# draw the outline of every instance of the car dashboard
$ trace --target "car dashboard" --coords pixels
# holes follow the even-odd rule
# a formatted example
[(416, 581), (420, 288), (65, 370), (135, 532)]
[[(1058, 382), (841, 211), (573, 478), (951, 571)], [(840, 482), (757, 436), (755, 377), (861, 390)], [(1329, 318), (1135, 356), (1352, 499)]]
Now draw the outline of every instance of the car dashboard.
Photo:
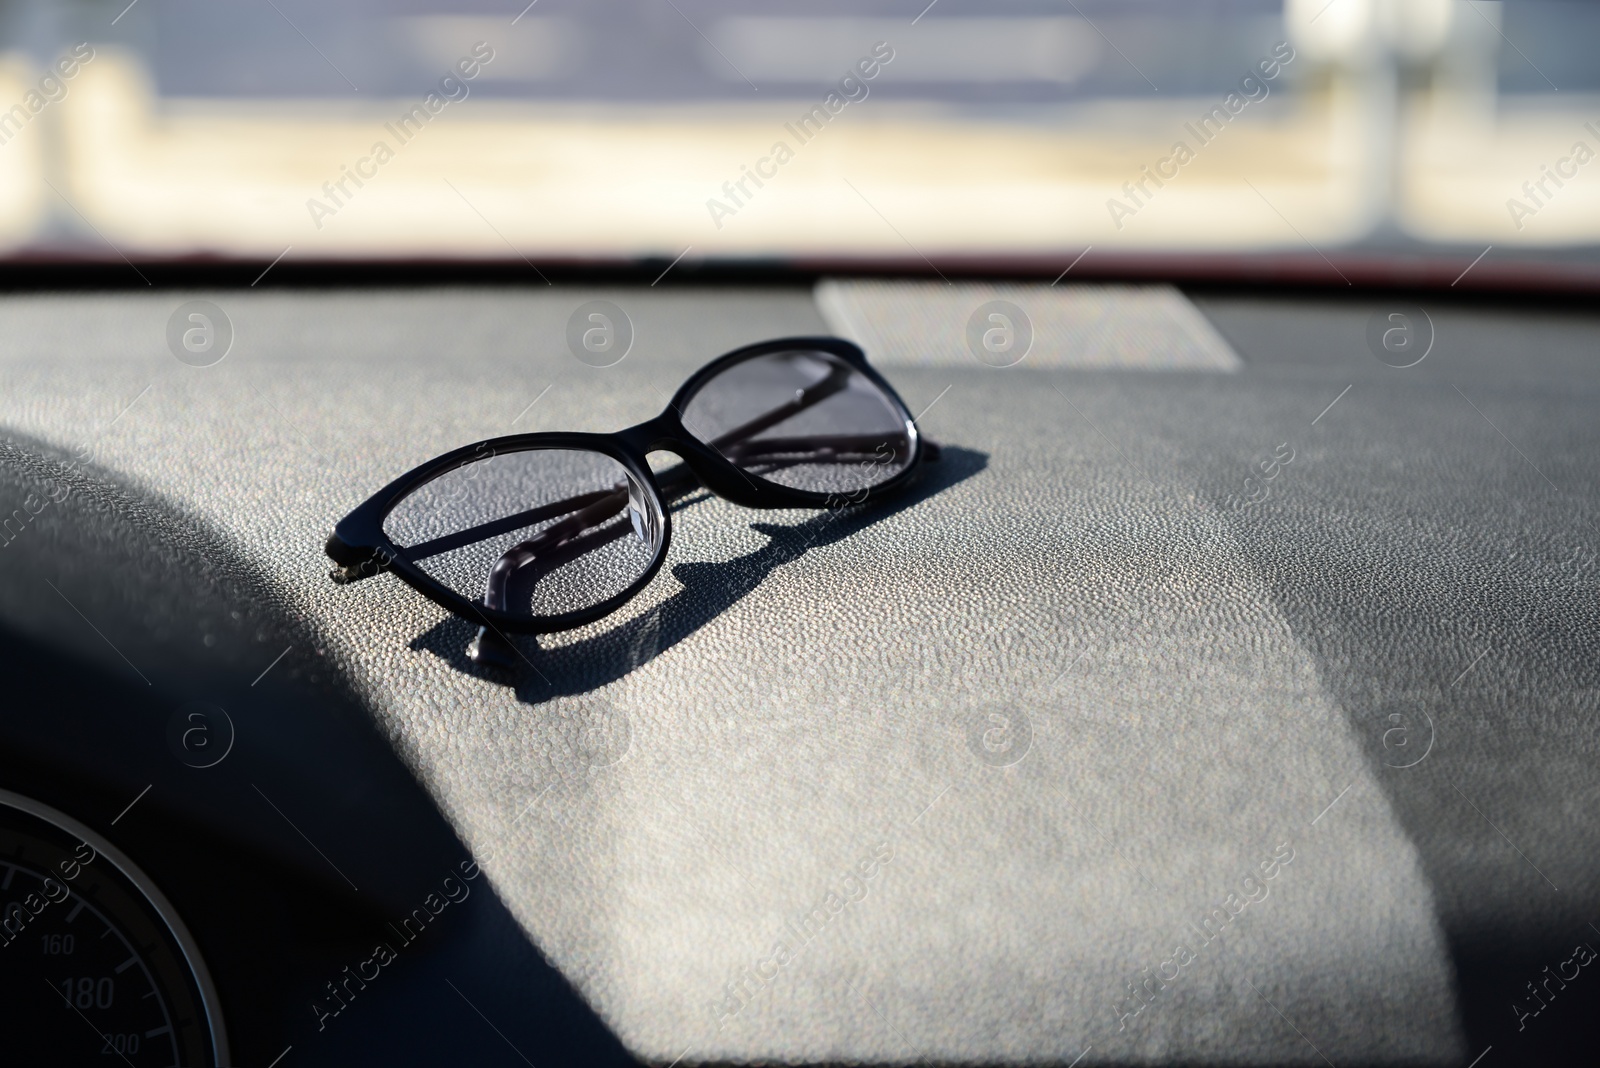
[[(244, 1064), (457, 1063), (1439, 1063), (1567, 1057), (1588, 1031), (1596, 876), (1593, 479), (1596, 317), (1577, 303), (1442, 293), (1259, 291), (1132, 282), (908, 281), (859, 275), (758, 285), (696, 282), (420, 283), (18, 292), (4, 298), (0, 679), (0, 989), (16, 1063)], [(387, 575), (340, 586), (321, 547), (336, 520), (402, 471), (469, 441), (531, 430), (611, 431), (650, 418), (698, 365), (752, 340), (829, 334), (853, 338), (905, 399), (941, 457), (904, 496), (857, 513), (755, 512), (703, 495), (673, 506), (674, 543), (659, 578), (623, 612), (578, 631), (517, 639), (518, 665), (488, 669), (466, 655), (474, 629)], [(568, 342), (571, 317), (599, 300), (628, 318), (623, 359), (587, 359)], [(1025, 311), (1029, 344), (1012, 360), (968, 330), (995, 303)], [(169, 324), (197, 301), (221, 314), (227, 344), (198, 354)], [(1417, 346), (1384, 344), (1401, 323)]]

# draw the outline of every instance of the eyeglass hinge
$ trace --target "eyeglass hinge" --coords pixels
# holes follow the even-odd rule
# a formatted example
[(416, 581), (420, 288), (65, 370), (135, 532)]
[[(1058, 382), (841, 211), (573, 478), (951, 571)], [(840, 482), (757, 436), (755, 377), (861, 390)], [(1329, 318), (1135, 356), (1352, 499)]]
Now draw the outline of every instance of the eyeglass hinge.
[(363, 550), (348, 546), (336, 533), (329, 536), (325, 544), (325, 553), (339, 566), (329, 572), (330, 579), (339, 585), (347, 584), (372, 577), (388, 569), (392, 556), (382, 550)]

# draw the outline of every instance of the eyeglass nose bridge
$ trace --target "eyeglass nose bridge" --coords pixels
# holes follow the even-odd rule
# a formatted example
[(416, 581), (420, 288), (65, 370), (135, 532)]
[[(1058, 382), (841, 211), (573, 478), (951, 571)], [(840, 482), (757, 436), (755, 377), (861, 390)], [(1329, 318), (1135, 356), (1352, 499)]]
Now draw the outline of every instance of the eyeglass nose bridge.
[(757, 505), (766, 499), (757, 482), (743, 474), (736, 463), (693, 433), (678, 413), (670, 408), (659, 416), (616, 433), (614, 437), (648, 467), (648, 457), (653, 453), (668, 452), (684, 462), (702, 487), (737, 504)]
[(686, 437), (691, 437), (678, 414), (669, 408), (658, 416), (615, 433), (613, 437), (633, 452), (645, 456), (658, 451), (677, 451), (673, 446)]

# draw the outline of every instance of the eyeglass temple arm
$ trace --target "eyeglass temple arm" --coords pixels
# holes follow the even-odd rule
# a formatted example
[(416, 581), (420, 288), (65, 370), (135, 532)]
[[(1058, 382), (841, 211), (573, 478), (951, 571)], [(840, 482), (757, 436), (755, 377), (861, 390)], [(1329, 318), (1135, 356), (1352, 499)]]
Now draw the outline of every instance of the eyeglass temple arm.
[[(593, 492), (518, 513), (410, 546), (403, 550), (409, 560), (416, 561), (449, 552), (483, 540), (595, 505), (603, 499), (616, 498), (618, 489), (607, 489)], [(794, 454), (809, 446), (819, 451), (819, 455), (795, 455), (780, 466), (790, 466), (800, 463), (844, 463), (880, 455), (875, 449), (886, 439), (873, 436), (825, 436), (763, 440), (727, 450), (742, 461), (773, 454)], [(662, 472), (657, 480), (664, 497), (671, 503), (698, 487), (699, 483), (687, 465), (679, 464)], [(596, 517), (601, 521), (622, 510), (619, 500), (611, 511)], [(853, 446), (861, 446), (855, 452), (850, 451)]]
[[(623, 535), (626, 525), (610, 531), (592, 530), (628, 507), (629, 491), (625, 484), (573, 512), (570, 516), (506, 550), (493, 566), (487, 580), (483, 603), (486, 607), (505, 610), (511, 579), (518, 571), (565, 547), (576, 551), (561, 554), (570, 559)], [(831, 462), (843, 463), (880, 456), (875, 446), (885, 439), (874, 435), (838, 435), (815, 438), (770, 439), (733, 450), (740, 454), (795, 453), (797, 443), (818, 444), (827, 452), (822, 456), (798, 456), (773, 464), (773, 468), (804, 463)], [(692, 489), (697, 483), (687, 465), (681, 465), (657, 482), (669, 499)]]
[(845, 389), (852, 369), (838, 365), (831, 365), (829, 374), (812, 385), (796, 391), (793, 399), (746, 423), (734, 428), (706, 443), (720, 452), (723, 448), (746, 440)]
[[(446, 552), (577, 509), (582, 509), (612, 491), (599, 491), (556, 502), (414, 545), (403, 550), (408, 558), (415, 561)], [(849, 369), (834, 366), (828, 375), (811, 386), (796, 392), (795, 399), (711, 440), (708, 444), (719, 452), (732, 447), (839, 392), (848, 382)], [(657, 475), (658, 485), (669, 500), (699, 484), (686, 464), (679, 463)]]
[(577, 496), (471, 527), (407, 547), (402, 550), (409, 559), (415, 561), (442, 554), (505, 533), (520, 529), (585, 508), (615, 493), (615, 487)]
[(502, 610), (506, 608), (506, 595), (512, 577), (522, 568), (531, 564), (549, 550), (577, 540), (577, 536), (621, 512), (628, 505), (629, 489), (625, 487), (609, 492), (591, 504), (574, 512), (566, 518), (510, 548), (497, 560), (488, 577), (483, 602), (486, 607)]

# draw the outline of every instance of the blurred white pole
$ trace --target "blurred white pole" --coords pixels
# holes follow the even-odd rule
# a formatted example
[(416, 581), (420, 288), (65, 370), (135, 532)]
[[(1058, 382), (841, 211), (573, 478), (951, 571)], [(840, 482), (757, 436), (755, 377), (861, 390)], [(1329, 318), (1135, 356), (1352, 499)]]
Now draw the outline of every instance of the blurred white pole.
[(1499, 2), (1474, 3), (1470, 12), (1462, 7), (1471, 0), (1285, 0), (1285, 20), (1292, 44), (1326, 76), (1335, 150), (1358, 152), (1357, 170), (1370, 213), (1373, 237), (1395, 232), (1408, 145), (1407, 99), (1418, 95), (1426, 102), (1427, 122), (1487, 126), (1492, 123), (1495, 89), (1493, 36), (1501, 15)]
[(1357, 179), (1370, 233), (1392, 225), (1395, 194), (1394, 177), (1398, 90), (1395, 65), (1380, 26), (1385, 0), (1287, 0), (1284, 15), (1291, 42), (1316, 74), (1325, 79), (1332, 155), (1348, 155)]

